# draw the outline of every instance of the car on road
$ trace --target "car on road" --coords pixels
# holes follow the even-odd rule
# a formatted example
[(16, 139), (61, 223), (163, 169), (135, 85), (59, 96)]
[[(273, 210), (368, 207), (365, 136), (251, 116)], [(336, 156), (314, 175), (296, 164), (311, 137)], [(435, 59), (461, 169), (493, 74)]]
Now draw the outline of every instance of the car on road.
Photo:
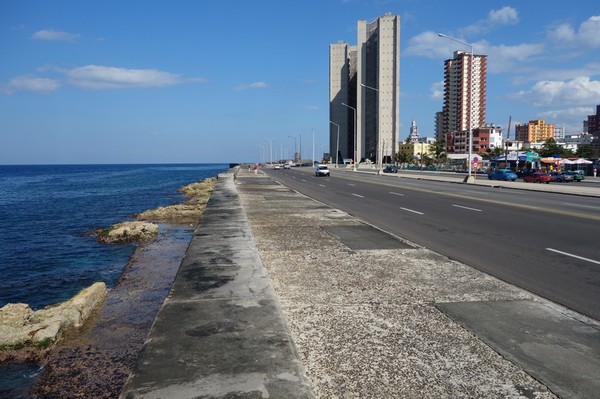
[(279, 170), (281, 169), (281, 165), (279, 164), (275, 164), (274, 166), (274, 170)]
[(286, 169), (290, 169), (290, 164), (287, 163), (283, 165), (283, 168)]
[(499, 169), (494, 172), (489, 173), (488, 175), (488, 179), (491, 180), (495, 180), (514, 181), (518, 178), (517, 174), (516, 174), (509, 169)]
[(523, 181), (526, 182), (541, 183), (543, 182), (548, 184), (552, 181), (552, 177), (548, 174), (540, 172), (534, 172), (523, 178)]
[(571, 182), (574, 180), (572, 176), (569, 175), (564, 172), (553, 172), (549, 174), (553, 179), (553, 181), (558, 182)]
[(396, 173), (398, 172), (398, 168), (394, 165), (387, 165), (383, 170), (384, 173)]
[(315, 167), (315, 176), (330, 176), (330, 171), (327, 165), (321, 164), (320, 164)]
[(576, 171), (569, 171), (565, 173), (569, 174), (568, 175), (572, 176), (574, 181), (579, 182), (585, 179), (584, 175)]

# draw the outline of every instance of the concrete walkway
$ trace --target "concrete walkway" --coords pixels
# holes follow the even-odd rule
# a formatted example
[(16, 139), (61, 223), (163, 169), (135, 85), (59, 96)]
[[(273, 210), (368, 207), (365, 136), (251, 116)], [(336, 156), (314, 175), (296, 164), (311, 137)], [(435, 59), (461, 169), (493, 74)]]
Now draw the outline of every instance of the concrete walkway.
[(264, 175), (241, 170), (236, 179), (221, 179), (193, 238), (171, 292), (162, 309), (122, 398), (516, 398), (595, 397), (600, 388), (600, 329), (598, 324), (485, 274), (365, 224), (347, 214), (292, 191)]

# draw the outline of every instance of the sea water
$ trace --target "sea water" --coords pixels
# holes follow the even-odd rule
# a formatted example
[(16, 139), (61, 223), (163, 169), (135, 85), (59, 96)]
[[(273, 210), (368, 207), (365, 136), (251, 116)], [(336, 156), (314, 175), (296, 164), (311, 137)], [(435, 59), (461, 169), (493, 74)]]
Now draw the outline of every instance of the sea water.
[[(82, 289), (102, 280), (110, 287), (116, 282), (135, 249), (134, 245), (107, 245), (99, 243), (91, 232), (130, 219), (135, 213), (184, 201), (176, 188), (214, 176), (228, 169), (228, 164), (150, 164), (146, 165), (32, 165), (28, 166), (0, 165), (0, 308), (8, 303), (27, 303), (35, 310), (70, 298)], [(5, 366), (0, 369), (0, 397), (23, 378), (35, 372), (35, 366)], [(10, 381), (2, 380), (10, 375)]]

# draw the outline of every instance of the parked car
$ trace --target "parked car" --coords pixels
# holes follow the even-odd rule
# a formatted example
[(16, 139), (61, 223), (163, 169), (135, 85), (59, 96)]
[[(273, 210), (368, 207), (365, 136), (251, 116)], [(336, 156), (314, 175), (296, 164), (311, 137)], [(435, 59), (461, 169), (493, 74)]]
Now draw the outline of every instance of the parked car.
[(579, 182), (585, 179), (584, 175), (580, 173), (577, 171), (570, 171), (566, 172), (568, 175), (572, 176), (574, 181)]
[(315, 176), (330, 176), (330, 171), (327, 165), (321, 164), (320, 164), (315, 167)]
[(544, 182), (548, 184), (552, 181), (552, 177), (550, 175), (540, 172), (534, 172), (523, 178), (523, 181), (526, 182), (540, 183)]
[(508, 169), (499, 169), (494, 172), (489, 173), (488, 175), (488, 179), (493, 180), (515, 181), (518, 177), (515, 173)]
[(516, 173), (519, 179), (527, 176), (537, 171), (538, 170), (532, 169), (523, 169), (517, 172)]
[(398, 168), (394, 165), (387, 165), (383, 170), (384, 173), (396, 173), (398, 172)]
[(569, 175), (564, 172), (553, 172), (549, 174), (553, 179), (553, 181), (558, 182), (571, 182), (573, 181), (573, 177)]

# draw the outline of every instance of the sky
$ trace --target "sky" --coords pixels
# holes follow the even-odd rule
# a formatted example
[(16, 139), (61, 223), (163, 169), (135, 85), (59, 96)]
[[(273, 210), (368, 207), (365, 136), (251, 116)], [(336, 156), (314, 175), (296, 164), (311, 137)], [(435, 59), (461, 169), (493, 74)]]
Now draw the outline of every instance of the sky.
[(476, 54), (488, 54), (487, 103), (486, 121), (507, 128), (510, 117), (512, 126), (537, 118), (566, 128), (567, 134), (582, 132), (582, 122), (600, 105), (600, 9), (596, 0), (463, 1), (431, 0), (164, 0), (92, 1), (70, 0), (0, 0), (0, 164), (77, 164), (251, 162), (291, 157), (301, 141), (303, 154), (329, 152), (329, 45), (342, 41), (356, 45), (357, 20), (372, 21), (388, 12), (401, 16), (400, 59), (400, 141), (408, 137), (411, 121), (415, 119), (421, 136), (434, 137), (434, 114), (442, 109), (444, 59), (451, 58), (454, 51), (471, 49), (437, 34), (442, 33), (473, 45)]

